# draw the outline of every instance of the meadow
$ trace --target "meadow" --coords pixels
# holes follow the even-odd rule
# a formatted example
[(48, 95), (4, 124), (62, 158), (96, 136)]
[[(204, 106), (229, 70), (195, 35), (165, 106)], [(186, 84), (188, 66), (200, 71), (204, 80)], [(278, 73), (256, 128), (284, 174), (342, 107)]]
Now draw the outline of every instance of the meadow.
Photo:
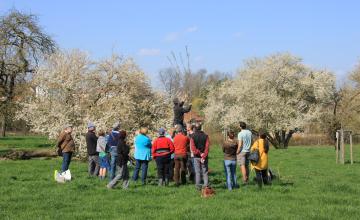
[[(354, 150), (355, 164), (335, 165), (335, 152), (333, 147), (327, 146), (320, 147), (310, 146), (305, 147), (293, 146), (286, 150), (280, 150), (270, 149), (270, 166), (277, 176), (272, 185), (259, 190), (254, 183), (231, 191), (226, 190), (224, 186), (225, 180), (223, 169), (223, 156), (219, 146), (213, 145), (210, 150), (209, 167), (211, 171), (210, 181), (216, 192), (215, 197), (204, 199), (191, 183), (177, 188), (172, 184), (168, 187), (157, 187), (156, 182), (156, 172), (154, 162), (150, 162), (148, 185), (144, 187), (137, 183), (131, 182), (129, 190), (124, 190), (119, 187), (113, 190), (108, 190), (105, 186), (107, 182), (87, 176), (87, 163), (79, 161), (73, 161), (70, 166), (74, 178), (71, 182), (64, 184), (58, 184), (53, 179), (53, 171), (60, 168), (61, 158), (52, 159), (10, 160), (0, 160), (0, 213), (1, 219), (360, 219), (360, 146), (356, 146)], [(0, 139), (0, 149), (5, 149), (4, 145), (22, 148), (28, 147), (13, 144), (17, 141), (10, 138), (6, 140)], [(42, 147), (41, 139), (32, 137), (26, 140), (31, 148)], [(240, 180), (240, 173), (238, 168), (237, 173)], [(255, 177), (252, 172), (251, 178)]]

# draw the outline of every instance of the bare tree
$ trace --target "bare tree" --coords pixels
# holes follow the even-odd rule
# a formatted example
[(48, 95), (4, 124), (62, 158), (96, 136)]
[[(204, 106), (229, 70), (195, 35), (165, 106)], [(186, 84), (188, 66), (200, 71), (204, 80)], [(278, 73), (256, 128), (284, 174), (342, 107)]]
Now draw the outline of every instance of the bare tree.
[(168, 68), (161, 70), (159, 73), (159, 77), (160, 81), (166, 92), (169, 98), (172, 98), (176, 96), (181, 92), (182, 82), (182, 77), (181, 73), (177, 71), (173, 68)]
[(16, 107), (16, 100), (20, 98), (18, 96), (23, 89), (18, 89), (21, 85), (23, 86), (28, 78), (30, 78), (40, 60), (46, 55), (55, 52), (55, 44), (51, 37), (44, 33), (38, 24), (38, 20), (36, 16), (31, 14), (25, 14), (15, 10), (13, 10), (7, 15), (0, 18), (0, 105), (0, 115), (2, 119), (1, 128), (1, 135), (5, 136), (7, 123), (11, 120)]

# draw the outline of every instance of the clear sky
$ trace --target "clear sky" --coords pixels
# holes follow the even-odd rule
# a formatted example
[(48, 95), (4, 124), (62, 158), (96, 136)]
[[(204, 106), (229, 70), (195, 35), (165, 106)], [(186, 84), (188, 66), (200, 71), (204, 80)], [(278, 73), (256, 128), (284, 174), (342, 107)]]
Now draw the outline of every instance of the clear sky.
[(59, 1), (41, 0), (0, 0), (0, 14), (4, 14), (10, 9), (14, 8), (24, 12), (30, 12), (39, 16), (40, 24), (58, 43), (62, 49), (79, 48), (90, 52), (91, 56), (98, 58), (109, 56), (113, 52), (133, 57), (140, 66), (150, 77), (155, 85), (158, 71), (163, 68), (170, 66), (167, 57), (172, 51), (184, 53), (186, 44), (189, 48), (191, 59), (191, 66), (196, 70), (204, 67), (211, 72), (216, 70), (233, 73), (241, 66), (244, 59), (256, 56), (263, 56), (278, 52), (289, 52), (303, 58), (305, 63), (316, 68), (326, 68), (336, 72), (339, 82), (351, 70), (360, 58), (360, 1), (352, 0), (299, 0), (295, 1), (287, 0), (209, 1), (183, 0), (179, 1), (163, 0), (126, 1), (64, 0)]

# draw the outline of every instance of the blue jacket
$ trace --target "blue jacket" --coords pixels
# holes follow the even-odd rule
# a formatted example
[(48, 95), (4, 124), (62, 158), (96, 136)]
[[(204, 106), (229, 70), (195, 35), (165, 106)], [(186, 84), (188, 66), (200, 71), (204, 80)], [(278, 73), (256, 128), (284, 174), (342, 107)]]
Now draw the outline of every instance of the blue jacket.
[(145, 135), (141, 134), (140, 134), (136, 136), (134, 141), (135, 147), (135, 151), (134, 155), (135, 159), (140, 160), (147, 160), (147, 161), (151, 160), (151, 149), (152, 145), (151, 143), (151, 139)]
[(119, 139), (119, 133), (120, 132), (116, 131), (113, 130), (109, 136), (108, 141), (107, 139), (107, 144), (109, 147), (116, 146), (118, 145)]

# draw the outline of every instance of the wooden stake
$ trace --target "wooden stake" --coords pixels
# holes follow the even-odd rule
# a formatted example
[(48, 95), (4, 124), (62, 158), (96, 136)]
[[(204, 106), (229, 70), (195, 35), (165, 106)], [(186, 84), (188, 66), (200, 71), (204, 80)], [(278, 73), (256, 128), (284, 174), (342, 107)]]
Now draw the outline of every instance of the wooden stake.
[(336, 164), (340, 163), (339, 162), (339, 131), (337, 131), (336, 134)]
[(353, 146), (352, 137), (352, 133), (350, 133), (350, 159), (352, 165), (353, 163)]
[(341, 145), (340, 150), (341, 156), (340, 160), (341, 158), (340, 162), (343, 164), (345, 164), (345, 151), (344, 136), (344, 131), (345, 130), (341, 129)]

